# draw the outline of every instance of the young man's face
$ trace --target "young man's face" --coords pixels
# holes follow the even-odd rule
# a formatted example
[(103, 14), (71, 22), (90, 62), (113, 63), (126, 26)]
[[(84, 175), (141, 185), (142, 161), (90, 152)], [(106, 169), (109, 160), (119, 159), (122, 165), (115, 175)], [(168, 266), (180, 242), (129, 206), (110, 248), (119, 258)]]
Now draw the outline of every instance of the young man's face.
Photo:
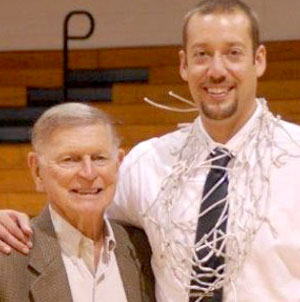
[(257, 82), (257, 78), (263, 74), (265, 69), (265, 48), (260, 45), (253, 55), (253, 47), (250, 32), (250, 26), (249, 21), (244, 13), (237, 11), (230, 13), (220, 13), (204, 15), (195, 15), (191, 17), (187, 29), (187, 42), (186, 49), (180, 52), (180, 73), (183, 79), (187, 81), (194, 101), (199, 105), (200, 114), (203, 119), (216, 120), (232, 119), (235, 124), (243, 124), (251, 115), (255, 107), (255, 99)]

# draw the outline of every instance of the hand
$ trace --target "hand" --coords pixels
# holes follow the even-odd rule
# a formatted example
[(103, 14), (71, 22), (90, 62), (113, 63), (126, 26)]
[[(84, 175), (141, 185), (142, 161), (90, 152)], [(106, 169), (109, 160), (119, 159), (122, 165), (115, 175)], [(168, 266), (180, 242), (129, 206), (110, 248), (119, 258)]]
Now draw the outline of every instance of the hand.
[(32, 246), (32, 231), (30, 227), (30, 222), (29, 218), (26, 214), (12, 210), (0, 210), (0, 252), (5, 254), (9, 254), (13, 248), (20, 252), (24, 254), (28, 254), (29, 250)]

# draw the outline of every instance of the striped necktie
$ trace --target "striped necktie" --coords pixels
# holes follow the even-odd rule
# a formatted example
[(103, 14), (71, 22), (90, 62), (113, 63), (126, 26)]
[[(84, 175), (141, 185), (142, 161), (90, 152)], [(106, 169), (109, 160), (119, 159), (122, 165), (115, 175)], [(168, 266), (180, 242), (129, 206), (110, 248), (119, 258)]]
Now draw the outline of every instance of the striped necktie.
[[(195, 243), (197, 244), (200, 240), (205, 241), (205, 247), (201, 249), (197, 247), (195, 253), (197, 261), (202, 260), (204, 261), (201, 266), (197, 265), (193, 265), (191, 286), (195, 288), (199, 286), (206, 289), (216, 280), (218, 273), (223, 273), (224, 269), (224, 256), (215, 254), (212, 249), (220, 250), (222, 245), (222, 237), (226, 232), (228, 206), (226, 209), (226, 199), (228, 191), (228, 177), (226, 167), (232, 157), (230, 153), (225, 149), (220, 148), (216, 148), (209, 157), (212, 161), (212, 165), (205, 182), (200, 209), (200, 214), (197, 225)], [(212, 289), (211, 295), (201, 300), (199, 298), (199, 293), (200, 289), (191, 289), (189, 302), (199, 301), (204, 302), (222, 302), (223, 294), (222, 288), (217, 289)], [(224, 254), (224, 247), (221, 248)], [(201, 242), (201, 247), (203, 247)]]

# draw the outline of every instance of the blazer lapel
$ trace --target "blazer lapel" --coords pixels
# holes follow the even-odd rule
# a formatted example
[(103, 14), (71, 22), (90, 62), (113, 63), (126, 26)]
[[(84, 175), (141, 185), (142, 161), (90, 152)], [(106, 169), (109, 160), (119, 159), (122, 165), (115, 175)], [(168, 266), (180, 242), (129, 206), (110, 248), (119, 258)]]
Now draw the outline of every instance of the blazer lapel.
[(115, 251), (117, 261), (124, 287), (127, 297), (128, 302), (144, 302), (143, 295), (145, 294), (141, 291), (142, 286), (141, 284), (142, 280), (139, 267), (140, 265), (136, 256), (134, 248), (130, 241), (126, 232), (119, 226), (112, 222), (112, 226), (117, 245)]
[(55, 234), (48, 208), (34, 220), (34, 238), (39, 238), (34, 244), (35, 247), (30, 254), (29, 269), (32, 273), (31, 282), (31, 295), (34, 302), (72, 302), (72, 298), (67, 276), (61, 254), (60, 247)]

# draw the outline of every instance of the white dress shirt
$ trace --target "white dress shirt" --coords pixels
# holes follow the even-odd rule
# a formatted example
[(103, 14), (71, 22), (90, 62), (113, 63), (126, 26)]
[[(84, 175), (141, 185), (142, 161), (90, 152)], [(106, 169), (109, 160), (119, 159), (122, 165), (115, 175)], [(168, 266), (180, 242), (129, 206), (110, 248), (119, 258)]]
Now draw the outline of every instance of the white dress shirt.
[[(255, 236), (247, 253), (246, 257), (237, 274), (224, 288), (224, 302), (300, 302), (300, 213), (300, 147), (289, 136), (300, 142), (300, 127), (280, 120), (276, 129), (270, 129), (273, 135), (268, 143), (261, 142), (259, 130), (252, 138), (253, 130), (261, 120), (263, 107), (258, 101), (257, 109), (242, 129), (224, 145), (235, 157), (237, 161), (241, 153), (246, 157), (245, 162), (249, 164), (250, 177), (255, 187), (259, 189), (262, 182), (256, 172), (262, 166), (268, 170), (268, 180), (270, 184), (270, 196), (264, 207), (264, 215), (266, 223), (262, 223)], [(174, 228), (162, 205), (157, 198), (164, 180), (169, 176), (178, 159), (178, 152), (186, 141), (192, 126), (197, 128), (197, 138), (199, 142), (197, 160), (204, 161), (215, 147), (220, 145), (213, 141), (206, 132), (199, 116), (193, 124), (169, 134), (140, 143), (127, 155), (121, 167), (118, 188), (114, 204), (110, 210), (110, 215), (145, 229), (153, 250), (152, 265), (156, 280), (156, 292), (157, 302), (188, 302), (188, 296), (181, 284), (188, 284), (191, 268), (185, 261), (193, 256), (181, 246), (189, 242), (194, 242), (197, 220), (203, 188), (209, 168), (194, 168), (186, 179), (181, 179), (182, 186), (180, 194), (172, 205), (172, 219), (183, 225), (192, 222), (189, 231), (182, 228)], [(269, 154), (279, 152), (281, 147), (298, 156), (292, 157), (284, 156), (280, 159), (283, 165), (277, 165), (269, 160)], [(240, 173), (237, 184), (239, 194), (245, 194), (245, 204), (248, 198), (245, 172)], [(262, 143), (261, 147), (265, 147), (267, 152), (260, 150), (263, 161), (258, 162), (255, 145)], [(172, 245), (178, 249), (178, 257), (172, 258), (168, 250)], [(178, 278), (176, 274), (180, 269), (186, 280)], [(272, 141), (280, 148), (272, 147)], [(144, 213), (152, 213), (150, 218)]]
[(58, 240), (61, 248), (61, 252), (68, 278), (72, 296), (73, 302), (97, 302), (101, 301), (118, 302), (126, 302), (127, 300), (123, 284), (121, 278), (114, 251), (116, 244), (111, 226), (108, 220), (105, 219), (105, 233), (104, 245), (100, 253), (100, 259), (97, 268), (94, 267), (94, 242), (90, 239), (86, 237), (79, 231), (71, 225), (64, 219), (49, 205), (51, 217)]

